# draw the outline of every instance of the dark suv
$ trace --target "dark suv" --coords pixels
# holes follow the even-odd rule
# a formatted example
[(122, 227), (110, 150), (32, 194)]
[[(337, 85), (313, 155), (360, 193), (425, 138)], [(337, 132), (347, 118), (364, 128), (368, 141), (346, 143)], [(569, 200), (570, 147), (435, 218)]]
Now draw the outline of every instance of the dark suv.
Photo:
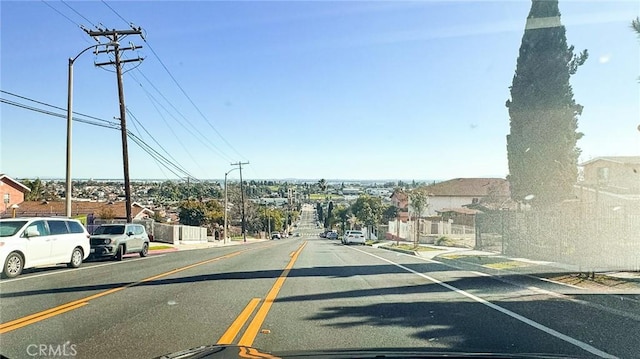
[(117, 260), (121, 260), (125, 254), (134, 253), (139, 253), (141, 257), (147, 257), (149, 248), (149, 237), (144, 226), (139, 224), (103, 224), (96, 228), (93, 234), (90, 238), (91, 252), (91, 256), (95, 258), (106, 257), (111, 257)]

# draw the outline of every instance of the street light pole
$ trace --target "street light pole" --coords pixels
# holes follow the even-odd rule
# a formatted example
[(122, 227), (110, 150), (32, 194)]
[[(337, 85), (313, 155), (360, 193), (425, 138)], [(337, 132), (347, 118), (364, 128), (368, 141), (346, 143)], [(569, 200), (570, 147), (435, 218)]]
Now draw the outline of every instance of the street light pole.
[(234, 168), (229, 171), (225, 173), (224, 182), (225, 197), (223, 198), (225, 199), (224, 204), (224, 230), (223, 228), (224, 235), (224, 239), (223, 243), (226, 244), (227, 242), (227, 218), (228, 202), (227, 181), (227, 177), (229, 173), (239, 168)]
[(72, 128), (73, 82), (73, 64), (78, 57), (87, 51), (101, 46), (115, 46), (114, 41), (109, 43), (92, 45), (84, 49), (73, 58), (68, 58), (68, 90), (67, 113), (67, 121), (66, 156), (66, 180), (65, 203), (65, 217), (71, 217), (71, 202), (72, 192), (71, 169)]

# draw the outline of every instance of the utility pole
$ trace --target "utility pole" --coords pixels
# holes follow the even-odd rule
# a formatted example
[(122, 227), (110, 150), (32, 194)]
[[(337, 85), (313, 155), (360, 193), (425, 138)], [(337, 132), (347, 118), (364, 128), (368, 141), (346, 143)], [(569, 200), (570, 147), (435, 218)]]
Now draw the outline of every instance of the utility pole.
[(132, 62), (141, 62), (144, 58), (129, 59), (121, 60), (121, 51), (141, 49), (141, 46), (132, 45), (128, 47), (121, 48), (118, 42), (128, 35), (142, 35), (141, 28), (133, 28), (129, 30), (110, 30), (98, 29), (97, 31), (85, 30), (91, 37), (106, 37), (114, 46), (114, 50), (108, 49), (96, 52), (99, 53), (107, 53), (114, 51), (115, 61), (99, 63), (95, 63), (95, 66), (115, 65), (117, 77), (121, 130), (124, 180), (125, 192), (125, 201), (127, 224), (132, 222), (132, 213), (131, 193), (128, 158), (127, 133), (125, 113), (126, 111), (122, 75), (122, 64)]
[(246, 242), (246, 229), (245, 222), (246, 224), (245, 215), (245, 206), (244, 193), (242, 175), (242, 165), (246, 165), (250, 163), (248, 162), (242, 162), (238, 161), (240, 162), (229, 164), (232, 166), (238, 166), (239, 168), (240, 184), (241, 193), (242, 211), (242, 222), (241, 226), (242, 226), (243, 241)]

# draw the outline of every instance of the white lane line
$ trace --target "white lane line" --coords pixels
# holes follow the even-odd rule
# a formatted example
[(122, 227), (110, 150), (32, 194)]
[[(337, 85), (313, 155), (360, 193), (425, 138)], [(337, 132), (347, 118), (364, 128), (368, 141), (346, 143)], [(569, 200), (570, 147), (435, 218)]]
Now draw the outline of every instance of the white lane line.
[[(469, 271), (470, 272), (480, 276), (489, 277), (495, 280), (535, 292), (555, 297), (592, 308), (633, 320), (640, 321), (640, 315), (613, 308), (585, 300), (574, 298), (568, 295), (548, 290), (533, 286), (526, 286), (515, 281), (509, 280), (502, 277), (476, 271)], [(434, 260), (397, 252), (397, 255), (401, 255), (431, 263), (438, 264), (459, 270), (468, 271), (468, 270), (449, 263), (441, 262)], [(544, 280), (543, 279), (532, 275), (518, 273), (504, 270), (506, 273), (512, 275), (530, 277), (528, 278)], [(625, 292), (627, 293), (606, 293), (612, 295), (616, 294), (623, 295), (636, 293)], [(637, 300), (626, 298), (623, 300), (629, 300), (634, 302), (638, 302)], [(587, 289), (580, 287), (575, 288), (584, 291)], [(553, 281), (551, 282), (555, 284), (565, 284), (563, 283), (556, 283)], [(572, 287), (569, 283), (564, 285)], [(581, 294), (589, 294), (591, 293), (585, 292)]]
[[(63, 271), (56, 271), (54, 266), (50, 267), (51, 268), (51, 272), (44, 273), (32, 275), (25, 274), (24, 276), (20, 276), (16, 278), (10, 279), (6, 279), (0, 280), (0, 285), (6, 283), (10, 283), (22, 280), (24, 280), (58, 274), (64, 274), (87, 269), (98, 268), (106, 266), (119, 264), (130, 263), (136, 261), (151, 259), (165, 256), (165, 254), (160, 254), (142, 258), (135, 258), (120, 262), (113, 262), (102, 264), (90, 266), (83, 266), (79, 268), (62, 270)], [(61, 266), (60, 269), (64, 269)]]
[(443, 282), (425, 274), (418, 272), (407, 267), (384, 258), (359, 249), (353, 248), (353, 249), (398, 267), (408, 272), (415, 274), (432, 282), (473, 300), (511, 317), (523, 323), (533, 327), (555, 337), (578, 347), (602, 358), (618, 358), (588, 344), (552, 329), (523, 316), (495, 304), (458, 288)]

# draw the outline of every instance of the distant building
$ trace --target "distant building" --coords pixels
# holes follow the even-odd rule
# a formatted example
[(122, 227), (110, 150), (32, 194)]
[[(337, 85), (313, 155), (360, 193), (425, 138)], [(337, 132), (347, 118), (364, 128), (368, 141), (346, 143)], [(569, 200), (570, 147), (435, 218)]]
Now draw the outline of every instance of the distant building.
[(0, 174), (0, 198), (2, 198), (2, 204), (0, 207), (0, 211), (3, 215), (11, 212), (11, 206), (16, 205), (20, 205), (24, 201), (25, 193), (30, 192), (30, 188), (24, 185), (18, 181), (10, 177), (5, 174)]
[(428, 207), (427, 211), (422, 215), (431, 216), (446, 212), (458, 212), (466, 214), (471, 214), (463, 207), (481, 203), (491, 204), (491, 206), (498, 208), (503, 204), (510, 202), (510, 193), (509, 184), (506, 179), (498, 178), (457, 178), (422, 187), (429, 193)]
[(593, 188), (597, 188), (609, 192), (621, 194), (640, 194), (640, 156), (607, 156), (605, 157), (598, 157), (585, 162), (580, 165), (583, 169), (583, 178), (582, 185)]

